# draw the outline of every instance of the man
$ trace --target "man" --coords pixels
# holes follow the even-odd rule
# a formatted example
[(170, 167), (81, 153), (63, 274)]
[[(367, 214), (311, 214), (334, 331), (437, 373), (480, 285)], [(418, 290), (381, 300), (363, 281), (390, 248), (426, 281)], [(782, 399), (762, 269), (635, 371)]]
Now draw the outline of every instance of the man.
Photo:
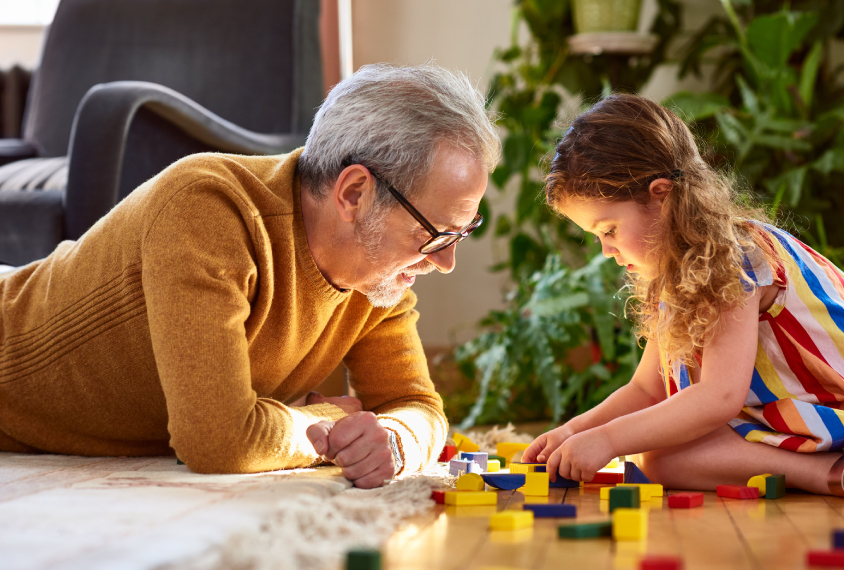
[[(453, 271), (456, 243), (479, 225), (478, 207), (490, 172), (498, 160), (499, 142), (484, 109), (484, 97), (464, 78), (432, 65), (402, 68), (377, 65), (366, 67), (333, 89), (318, 112), (304, 149), (283, 156), (261, 157), (203, 154), (186, 157), (138, 188), (78, 241), (62, 243), (50, 257), (0, 276), (0, 450), (95, 455), (155, 455), (175, 452), (194, 472), (241, 473), (314, 465), (327, 458), (344, 468), (344, 475), (361, 488), (378, 486), (398, 472), (420, 469), (437, 456), (448, 430), (441, 402), (431, 383), (416, 327), (415, 297), (409, 289), (418, 274)], [(312, 392), (302, 407), (289, 406), (315, 388), (341, 361), (349, 368), (357, 398), (326, 398)]]

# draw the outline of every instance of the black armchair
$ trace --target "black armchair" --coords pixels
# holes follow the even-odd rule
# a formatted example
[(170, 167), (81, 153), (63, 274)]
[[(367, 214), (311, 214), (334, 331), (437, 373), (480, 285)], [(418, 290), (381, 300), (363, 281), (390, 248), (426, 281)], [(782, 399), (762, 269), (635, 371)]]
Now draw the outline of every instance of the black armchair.
[(251, 0), (247, 3), (230, 0), (62, 0), (48, 35), (27, 104), (23, 140), (0, 140), (0, 264), (21, 265), (48, 255), (62, 239), (77, 239), (133, 189), (179, 158), (196, 152), (215, 151), (248, 154), (279, 154), (302, 145), (323, 92), (318, 30), (319, 0)]

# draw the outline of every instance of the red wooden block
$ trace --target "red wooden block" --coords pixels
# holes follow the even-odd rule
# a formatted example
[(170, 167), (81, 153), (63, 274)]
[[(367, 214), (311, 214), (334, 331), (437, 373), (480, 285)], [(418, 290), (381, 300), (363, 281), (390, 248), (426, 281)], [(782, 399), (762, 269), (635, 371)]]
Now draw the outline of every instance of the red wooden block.
[(718, 485), (716, 488), (716, 495), (722, 497), (740, 499), (759, 499), (759, 489), (755, 487), (749, 487), (741, 485)]
[(597, 472), (594, 477), (589, 483), (596, 484), (614, 484), (623, 483), (624, 475), (623, 473), (604, 472)]
[(807, 554), (807, 566), (813, 566), (838, 567), (844, 567), (844, 551), (840, 550), (833, 550), (831, 551), (809, 551)]
[(432, 493), (431, 498), (438, 504), (444, 504), (445, 492), (445, 490), (433, 490)]
[(640, 561), (640, 570), (682, 570), (683, 566), (683, 562), (680, 558), (665, 556), (647, 556)]
[(453, 445), (445, 445), (439, 457), (438, 462), (447, 462), (451, 460), (456, 454), (456, 447)]
[(692, 508), (702, 506), (704, 501), (704, 495), (700, 492), (687, 492), (683, 493), (675, 493), (668, 496), (668, 506), (671, 508)]

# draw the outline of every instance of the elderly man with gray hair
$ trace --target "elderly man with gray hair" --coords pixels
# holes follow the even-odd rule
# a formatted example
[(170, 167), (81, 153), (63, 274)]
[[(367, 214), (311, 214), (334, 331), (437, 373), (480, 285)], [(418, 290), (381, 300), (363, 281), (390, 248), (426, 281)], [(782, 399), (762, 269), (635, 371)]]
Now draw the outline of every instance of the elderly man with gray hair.
[[(49, 257), (0, 276), (0, 450), (90, 455), (157, 455), (174, 453), (194, 471), (205, 473), (242, 473), (310, 466), (331, 459), (358, 487), (377, 487), (400, 471), (419, 470), (437, 457), (448, 431), (441, 400), (432, 385), (416, 327), (415, 295), (409, 290), (417, 275), (455, 268), (455, 245), (483, 221), (477, 209), (501, 146), (486, 112), (484, 96), (463, 77), (432, 65), (411, 67), (367, 66), (334, 88), (320, 108), (304, 148), (284, 156), (193, 155), (179, 161), (137, 189), (76, 242), (63, 242)], [(341, 361), (348, 367), (356, 397), (326, 398), (312, 391)]]

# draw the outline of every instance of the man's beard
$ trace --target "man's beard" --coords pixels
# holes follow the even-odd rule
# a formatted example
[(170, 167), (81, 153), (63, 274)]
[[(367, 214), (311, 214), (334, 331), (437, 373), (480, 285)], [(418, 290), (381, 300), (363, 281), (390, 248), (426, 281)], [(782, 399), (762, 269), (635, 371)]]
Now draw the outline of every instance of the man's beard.
[[(411, 267), (400, 270), (390, 269), (381, 274), (369, 285), (364, 293), (370, 303), (377, 308), (389, 308), (397, 305), (409, 287), (399, 282), (400, 274), (405, 273), (411, 275), (426, 274), (431, 272), (437, 267), (426, 259), (424, 259), (417, 264)], [(384, 262), (379, 257), (384, 234), (383, 229), (383, 223), (389, 213), (389, 210), (377, 210), (372, 212), (363, 219), (357, 222), (355, 228), (355, 240), (363, 248), (368, 259), (376, 263)]]

